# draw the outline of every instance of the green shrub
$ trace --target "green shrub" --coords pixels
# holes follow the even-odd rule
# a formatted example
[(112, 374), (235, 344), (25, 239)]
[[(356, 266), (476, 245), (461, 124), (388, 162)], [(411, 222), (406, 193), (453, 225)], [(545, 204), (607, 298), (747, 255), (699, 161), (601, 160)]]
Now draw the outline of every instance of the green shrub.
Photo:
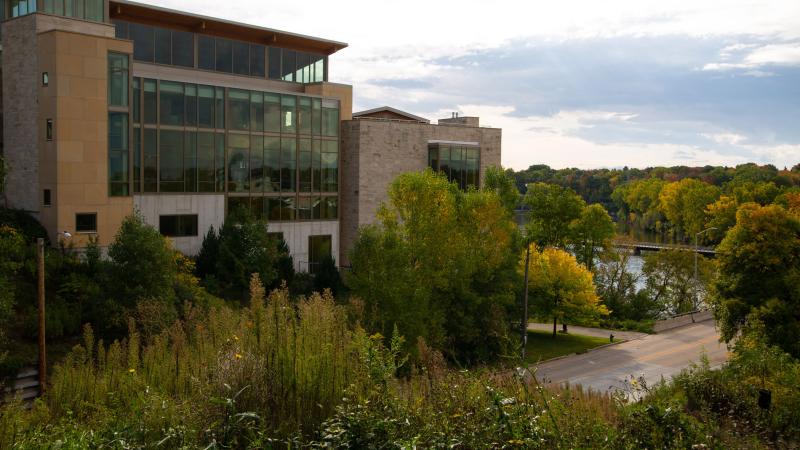
[(23, 236), (26, 242), (33, 243), (39, 238), (44, 238), (47, 245), (51, 244), (46, 230), (37, 219), (25, 211), (21, 210), (4, 208), (0, 207), (0, 227), (6, 226), (18, 230)]

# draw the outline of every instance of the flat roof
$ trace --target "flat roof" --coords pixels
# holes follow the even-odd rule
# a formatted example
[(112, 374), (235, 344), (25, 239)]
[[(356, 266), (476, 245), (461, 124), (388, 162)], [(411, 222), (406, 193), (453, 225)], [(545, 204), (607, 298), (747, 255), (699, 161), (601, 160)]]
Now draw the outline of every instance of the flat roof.
[(188, 31), (253, 42), (279, 47), (330, 55), (349, 46), (345, 43), (237, 22), (180, 11), (126, 0), (111, 0), (109, 4), (110, 19), (129, 20), (129, 21), (182, 29)]

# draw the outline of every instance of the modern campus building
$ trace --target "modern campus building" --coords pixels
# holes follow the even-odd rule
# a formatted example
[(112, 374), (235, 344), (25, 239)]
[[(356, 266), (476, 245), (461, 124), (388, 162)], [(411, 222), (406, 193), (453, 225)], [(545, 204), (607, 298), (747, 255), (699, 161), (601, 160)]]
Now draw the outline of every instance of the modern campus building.
[(352, 115), (352, 86), (328, 82), (330, 56), (348, 44), (120, 0), (3, 0), (2, 7), (2, 152), (8, 168), (6, 199), (9, 206), (29, 211), (43, 223), (54, 243), (65, 230), (78, 248), (95, 234), (101, 246), (110, 244), (123, 219), (137, 209), (184, 253), (197, 253), (207, 229), (223, 224), (227, 212), (242, 205), (268, 220), (270, 232), (283, 233), (299, 271), (312, 269), (321, 256), (329, 253), (342, 264), (359, 225), (370, 222), (390, 180), (400, 173), (430, 166), (443, 170), (463, 186), (478, 185), (485, 167), (500, 164), (500, 131), (478, 127), (477, 119), (455, 117), (431, 126), (426, 120), (387, 107)]

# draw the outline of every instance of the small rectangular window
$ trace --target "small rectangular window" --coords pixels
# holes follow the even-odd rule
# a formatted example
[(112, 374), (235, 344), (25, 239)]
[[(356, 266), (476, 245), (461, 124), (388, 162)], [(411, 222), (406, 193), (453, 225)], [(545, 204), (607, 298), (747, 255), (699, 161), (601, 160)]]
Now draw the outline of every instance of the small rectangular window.
[(47, 141), (52, 141), (53, 139), (53, 120), (51, 119), (46, 119), (46, 137)]
[(47, 86), (49, 86), (49, 76), (48, 72), (43, 72), (42, 75), (42, 85), (46, 87)]
[(43, 205), (46, 206), (51, 206), (52, 204), (51, 191), (50, 189), (44, 189), (43, 194)]
[(191, 237), (198, 236), (198, 215), (194, 214), (195, 215), (163, 215), (159, 217), (159, 229), (161, 234), (170, 237)]
[(215, 41), (213, 37), (202, 36), (198, 36), (198, 68), (208, 70), (215, 70)]
[(282, 53), (280, 48), (270, 47), (268, 50), (268, 74), (270, 79), (278, 80), (281, 79), (281, 64), (282, 58), (281, 53)]
[(81, 233), (97, 233), (97, 213), (77, 213), (76, 216), (76, 224), (75, 228), (76, 232)]

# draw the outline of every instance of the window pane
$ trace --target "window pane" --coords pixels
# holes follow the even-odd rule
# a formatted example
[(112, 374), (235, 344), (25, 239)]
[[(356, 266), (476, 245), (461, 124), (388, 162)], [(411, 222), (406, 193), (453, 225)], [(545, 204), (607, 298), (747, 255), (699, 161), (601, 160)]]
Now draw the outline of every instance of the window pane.
[(264, 199), (266, 204), (266, 211), (267, 219), (271, 222), (277, 222), (281, 220), (281, 215), (282, 203), (280, 198), (272, 197), (268, 197)]
[(264, 136), (252, 136), (250, 144), (250, 184), (251, 192), (263, 192), (264, 188), (263, 156), (264, 140)]
[(306, 83), (307, 81), (306, 77), (307, 73), (306, 68), (309, 62), (309, 57), (307, 53), (301, 52), (297, 52), (297, 57), (296, 70), (294, 78), (294, 81), (301, 83)]
[(160, 123), (168, 125), (184, 125), (184, 99), (183, 84), (176, 82), (160, 81)]
[(230, 119), (229, 124), (229, 128), (236, 130), (249, 130), (250, 124), (249, 111), (250, 113), (250, 100), (249, 91), (234, 89), (230, 89), (228, 93)]
[(225, 152), (225, 136), (222, 132), (215, 135), (215, 160), (216, 182), (216, 192), (225, 192), (225, 169), (226, 165)]
[[(115, 25), (115, 37), (119, 39), (128, 39), (128, 29), (129, 25), (128, 22), (122, 21), (115, 21), (117, 20), (111, 22)], [(52, 5), (54, 0), (45, 0), (46, 7), (49, 3), (51, 9), (45, 11), (52, 13)]]
[(307, 197), (299, 197), (297, 205), (297, 220), (310, 220), (312, 217), (312, 205), (311, 198)]
[(209, 132), (201, 132), (197, 134), (197, 157), (196, 157), (198, 173), (198, 192), (215, 192), (215, 173), (214, 169), (215, 155), (214, 134)]
[(139, 78), (133, 78), (133, 86), (132, 109), (132, 113), (133, 123), (137, 124), (141, 122), (141, 79)]
[(215, 70), (215, 53), (214, 38), (208, 36), (198, 35), (198, 68), (208, 70)]
[(264, 150), (265, 192), (280, 192), (281, 185), (280, 180), (280, 155), (281, 151), (280, 142), (280, 138), (267, 136), (265, 139)]
[(144, 82), (144, 124), (157, 124), (157, 93), (156, 91), (157, 87), (156, 80), (145, 79)]
[(172, 31), (172, 64), (174, 65), (186, 67), (194, 67), (194, 33), (177, 31)]
[(104, 0), (85, 0), (85, 13), (86, 19), (100, 22), (104, 20)]
[(260, 220), (264, 220), (264, 202), (262, 197), (258, 196), (259, 197), (250, 197), (250, 206), (251, 212), (256, 219)]
[(439, 154), (438, 147), (432, 144), (429, 148), (429, 161), (428, 166), (434, 171), (439, 171)]
[(128, 31), (130, 38), (133, 42), (133, 59), (140, 61), (153, 62), (155, 40), (153, 27), (136, 23), (131, 23), (128, 29)]
[(312, 110), (311, 103), (311, 99), (307, 97), (300, 97), (298, 101), (299, 105), (298, 110), (298, 120), (299, 130), (300, 134), (311, 134)]
[(128, 117), (127, 113), (109, 113), (108, 131), (109, 171), (109, 196), (125, 196), (129, 195), (129, 158)]
[(232, 48), (232, 41), (217, 38), (215, 41), (216, 43), (216, 56), (215, 60), (216, 62), (215, 67), (217, 71), (225, 72), (229, 73), (232, 72), (232, 63), (233, 59)]
[(285, 95), (281, 97), (282, 109), (281, 129), (283, 133), (296, 133), (296, 111), (295, 113), (296, 99), (294, 96), (289, 96)]
[(128, 88), (129, 72), (128, 68), (129, 64), (128, 56), (124, 54), (114, 53), (109, 53), (108, 58), (108, 99), (109, 105), (123, 107), (128, 106)]
[(265, 78), (265, 47), (261, 45), (256, 45), (254, 44), (250, 46), (250, 74), (255, 77)]
[(296, 139), (292, 138), (284, 137), (281, 140), (281, 192), (296, 192)]
[(184, 192), (197, 192), (197, 139), (197, 132), (185, 132), (184, 149)]
[(248, 135), (228, 134), (228, 157), (229, 161), (228, 166), (228, 192), (245, 192), (249, 191), (249, 158), (250, 140)]
[(312, 134), (316, 136), (320, 135), (321, 133), (322, 114), (321, 109), (321, 99), (312, 99)]
[(184, 188), (183, 155), (183, 131), (160, 130), (159, 160), (160, 188), (160, 192), (182, 192)]
[(172, 31), (160, 28), (155, 28), (155, 62), (162, 64), (171, 64), (172, 61), (171, 56), (172, 49), (171, 36), (171, 32)]
[(288, 198), (281, 198), (281, 221), (291, 221), (296, 219), (295, 197), (290, 197)]
[(299, 176), (300, 180), (299, 187), (300, 192), (312, 192), (312, 167), (311, 163), (312, 159), (311, 145), (311, 139), (299, 139), (299, 146), (298, 158), (299, 170)]
[(327, 136), (338, 136), (339, 118), (338, 102), (334, 101), (322, 101), (322, 135)]
[(282, 56), (281, 79), (285, 81), (294, 81), (294, 74), (296, 67), (296, 52), (292, 50), (283, 49)]
[(214, 88), (209, 86), (201, 86), (198, 87), (198, 126), (204, 128), (214, 128)]
[(91, 233), (97, 231), (97, 213), (80, 213), (76, 215), (76, 232), (83, 233)]
[(158, 188), (157, 181), (158, 183), (158, 169), (157, 165), (158, 157), (157, 132), (155, 129), (145, 129), (143, 142), (144, 192), (157, 192)]
[(215, 124), (217, 129), (225, 129), (225, 90), (219, 87), (215, 89), (215, 98), (216, 96), (215, 105)]
[(250, 75), (249, 64), (250, 60), (249, 51), (250, 46), (246, 43), (235, 41), (232, 43), (233, 49), (233, 72), (237, 74), (246, 75)]
[(142, 192), (141, 175), (141, 167), (142, 157), (141, 148), (142, 144), (141, 139), (141, 134), (142, 130), (139, 128), (133, 128), (133, 170), (132, 174), (134, 187), (134, 192), (138, 193)]
[(185, 122), (187, 126), (197, 126), (197, 110), (198, 106), (197, 99), (197, 86), (193, 84), (185, 84), (184, 88), (185, 110)]
[(250, 92), (250, 108), (251, 130), (257, 132), (262, 132), (264, 129), (264, 97), (262, 93), (258, 92)]
[(321, 154), (321, 141), (316, 139), (312, 143), (312, 191), (316, 192), (320, 192), (322, 189)]
[(268, 62), (269, 74), (269, 78), (277, 80), (281, 79), (281, 59), (282, 61), (281, 53), (281, 49), (279, 48), (270, 47), (268, 52), (269, 54)]
[(280, 96), (276, 94), (265, 94), (265, 130), (269, 132), (281, 132), (281, 113)]
[(314, 57), (312, 58), (314, 66), (314, 82), (320, 82), (324, 81), (324, 65), (325, 57), (321, 55), (314, 55)]
[(450, 146), (439, 146), (439, 170), (449, 178), (450, 176)]
[(321, 157), (322, 175), (322, 192), (338, 192), (338, 146), (336, 141), (322, 141), (322, 153)]
[(323, 218), (331, 220), (338, 220), (338, 197), (327, 197), (323, 199), (325, 205), (326, 211), (327, 211)]
[(228, 205), (227, 214), (231, 214), (233, 212), (237, 210), (244, 209), (249, 211), (250, 207), (250, 201), (249, 197), (228, 197)]

